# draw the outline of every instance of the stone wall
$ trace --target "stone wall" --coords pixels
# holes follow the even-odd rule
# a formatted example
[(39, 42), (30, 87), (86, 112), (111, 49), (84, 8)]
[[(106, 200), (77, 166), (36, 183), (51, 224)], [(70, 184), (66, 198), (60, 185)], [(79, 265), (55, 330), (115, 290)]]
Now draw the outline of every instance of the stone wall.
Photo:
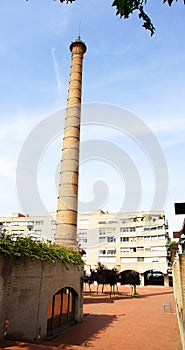
[[(31, 339), (38, 338), (39, 333), (42, 339), (45, 337), (47, 332), (47, 320), (48, 304), (54, 294), (62, 288), (67, 287), (73, 288), (77, 294), (75, 318), (75, 321), (81, 321), (83, 317), (83, 307), (81, 278), (83, 275), (83, 267), (69, 264), (67, 269), (64, 264), (59, 262), (55, 263), (42, 262), (36, 259), (26, 258), (21, 262), (19, 262), (12, 257), (8, 257), (0, 254), (0, 330), (3, 329), (4, 320), (9, 319), (8, 334), (18, 338), (22, 337)], [(1, 330), (0, 338), (4, 337)]]
[(185, 350), (185, 255), (183, 254), (178, 254), (178, 259), (174, 261), (173, 268), (173, 282), (174, 294), (176, 309), (177, 316), (179, 327), (182, 345), (183, 350)]

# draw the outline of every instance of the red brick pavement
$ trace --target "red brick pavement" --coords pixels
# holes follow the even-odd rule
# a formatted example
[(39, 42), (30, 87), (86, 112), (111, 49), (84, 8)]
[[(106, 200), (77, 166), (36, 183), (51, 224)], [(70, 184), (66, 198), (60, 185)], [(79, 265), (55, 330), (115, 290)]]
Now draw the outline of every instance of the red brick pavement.
[[(179, 331), (178, 327), (174, 304), (173, 291), (171, 287), (150, 286), (138, 288), (138, 296), (132, 299), (130, 297), (130, 286), (121, 286), (119, 289), (120, 294), (110, 299), (108, 294), (100, 295), (85, 293), (84, 300), (84, 321), (62, 331), (56, 338), (46, 342), (28, 343), (7, 341), (3, 340), (0, 344), (2, 349), (11, 350), (16, 350), (20, 349), (27, 350), (55, 350), (59, 349), (71, 350), (82, 349), (111, 350), (181, 350)], [(163, 305), (165, 301), (171, 302), (172, 310), (167, 306), (164, 312)]]

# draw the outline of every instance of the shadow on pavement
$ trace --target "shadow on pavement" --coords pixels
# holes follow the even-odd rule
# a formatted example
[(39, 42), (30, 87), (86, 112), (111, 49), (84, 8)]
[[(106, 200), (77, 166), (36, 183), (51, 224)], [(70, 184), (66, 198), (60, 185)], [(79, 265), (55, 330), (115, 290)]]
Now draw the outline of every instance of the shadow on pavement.
[[(96, 294), (92, 293), (86, 293), (84, 296), (83, 304), (92, 304), (107, 303), (109, 304), (114, 303), (115, 300), (120, 300), (131, 299), (131, 294), (128, 292), (122, 292), (117, 295), (113, 296), (110, 298), (108, 293), (100, 294), (97, 296)], [(167, 291), (156, 293), (145, 294), (143, 293), (142, 295), (142, 290), (139, 290), (138, 295), (132, 297), (132, 299), (135, 298), (147, 298), (155, 296), (164, 295), (164, 296), (169, 295), (173, 295), (173, 291), (167, 292)]]
[[(8, 340), (3, 340), (0, 344), (0, 349), (8, 350), (9, 349), (16, 350), (20, 349), (31, 350), (43, 349), (45, 350), (66, 349), (64, 348), (70, 349), (70, 346), (80, 346), (83, 344), (86, 348), (91, 346), (90, 342), (97, 339), (106, 328), (110, 326), (110, 324), (117, 320), (118, 316), (107, 315), (101, 314), (103, 315), (93, 314), (88, 314), (84, 317), (84, 321), (65, 329), (54, 338), (49, 341), (26, 341), (25, 343), (21, 342)], [(120, 315), (124, 317), (124, 314)]]
[(87, 314), (84, 318), (83, 322), (73, 326), (72, 325), (73, 329), (72, 335), (70, 328), (68, 328), (58, 335), (57, 340), (56, 338), (55, 343), (70, 345), (76, 345), (80, 346), (82, 344), (86, 347), (90, 346), (90, 341), (93, 340), (97, 339), (100, 334), (105, 331), (106, 328), (110, 326), (110, 324), (117, 320), (118, 316), (109, 315), (101, 314), (103, 315), (95, 314)]
[(41, 342), (27, 341), (23, 342), (10, 340), (1, 340), (0, 343), (0, 349), (9, 350), (20, 350), (18, 349), (27, 350), (52, 350), (59, 349), (58, 347), (48, 346), (48, 344), (39, 343)]

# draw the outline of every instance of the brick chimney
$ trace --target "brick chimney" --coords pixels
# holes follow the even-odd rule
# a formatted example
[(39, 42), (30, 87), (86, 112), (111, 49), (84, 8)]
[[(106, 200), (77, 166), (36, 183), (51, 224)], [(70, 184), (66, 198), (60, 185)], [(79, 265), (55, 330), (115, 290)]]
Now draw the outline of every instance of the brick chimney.
[(65, 123), (63, 144), (61, 165), (59, 182), (58, 203), (56, 219), (56, 231), (55, 242), (60, 245), (75, 248), (77, 248), (77, 216), (78, 194), (79, 155), (80, 137), (81, 98), (82, 82), (82, 70), (83, 56), (86, 51), (86, 44), (79, 38), (70, 43), (71, 59), (70, 77), (66, 113)]

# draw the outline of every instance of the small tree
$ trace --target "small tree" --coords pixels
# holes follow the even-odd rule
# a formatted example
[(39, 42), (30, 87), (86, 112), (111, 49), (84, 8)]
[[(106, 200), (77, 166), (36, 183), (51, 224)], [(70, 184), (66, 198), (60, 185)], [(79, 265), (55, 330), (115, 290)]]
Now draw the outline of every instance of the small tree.
[(127, 270), (122, 273), (121, 283), (124, 284), (130, 284), (131, 288), (131, 297), (137, 294), (136, 287), (136, 286), (141, 284), (140, 283), (139, 273), (133, 270)]

